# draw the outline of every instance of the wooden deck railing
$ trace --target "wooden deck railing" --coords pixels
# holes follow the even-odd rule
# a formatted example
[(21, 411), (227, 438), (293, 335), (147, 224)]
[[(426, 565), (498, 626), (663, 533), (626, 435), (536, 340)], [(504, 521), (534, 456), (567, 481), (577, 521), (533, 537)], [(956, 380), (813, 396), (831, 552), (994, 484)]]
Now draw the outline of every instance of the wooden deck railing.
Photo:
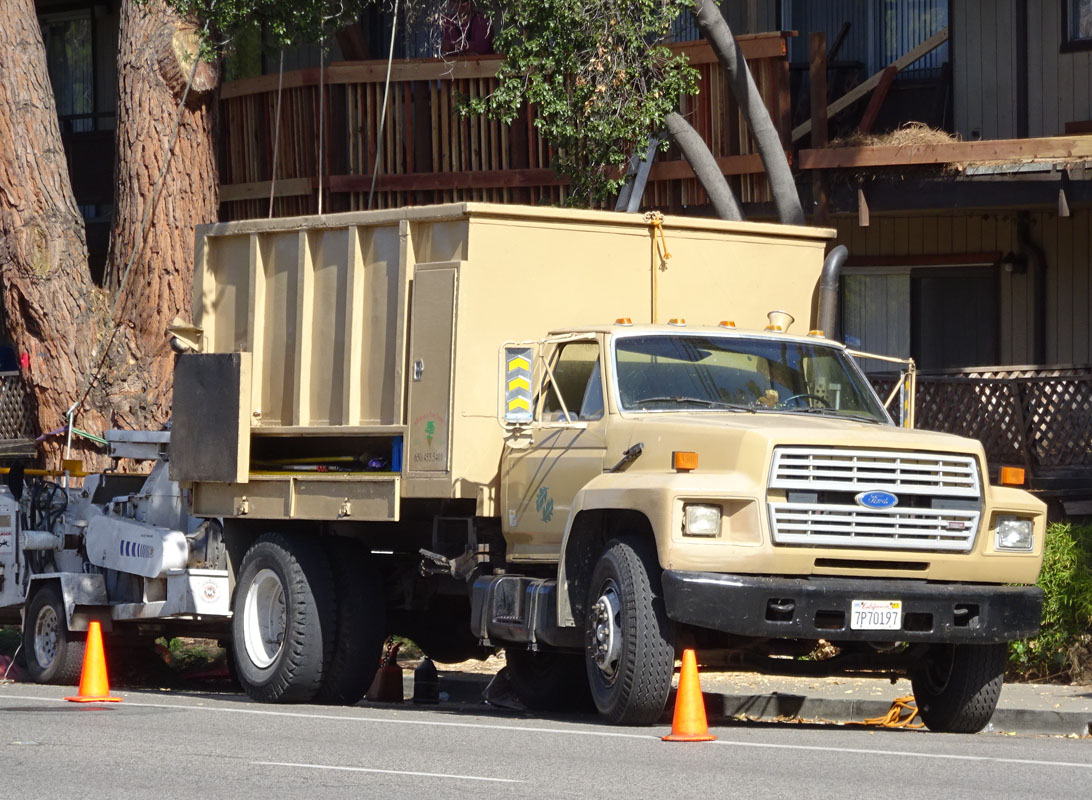
[[(932, 374), (919, 373), (917, 380), (917, 427), (976, 438), (983, 443), (991, 468), (1003, 465), (1024, 466), (1028, 471), (1034, 487), (1063, 489), (1077, 481), (1087, 486), (1092, 473), (1092, 366), (1049, 369), (1019, 368), (956, 371)], [(878, 377), (872, 380), (881, 395), (890, 390), (891, 379)]]
[[(386, 123), (382, 131), (378, 129), (387, 67), (386, 61), (334, 63), (322, 72), (314, 69), (286, 73), (279, 93), (277, 74), (224, 84), (221, 94), (221, 218), (232, 219), (267, 215), (271, 184), (277, 99), (281, 99), (280, 138), (277, 146), (273, 214), (279, 216), (316, 213), (321, 173), (324, 211), (366, 209), (376, 155), (380, 153), (373, 208), (464, 200), (534, 203), (562, 201), (566, 187), (550, 168), (551, 152), (534, 125), (534, 109), (524, 109), (510, 126), (479, 116), (465, 118), (455, 114), (459, 96), (485, 97), (496, 87), (497, 55), (465, 59), (399, 61), (393, 65)], [(698, 41), (671, 45), (686, 54), (700, 74), (700, 94), (685, 99), (682, 110), (706, 141), (743, 202), (769, 201), (769, 188), (749, 134), (742, 123), (719, 64), (707, 43)], [(739, 37), (741, 47), (787, 150), (791, 131), (789, 77), (785, 38), (789, 34), (773, 33)], [(688, 165), (675, 150), (656, 157), (644, 203), (667, 210), (706, 204), (705, 196)], [(322, 83), (323, 164), (319, 165), (320, 79)]]

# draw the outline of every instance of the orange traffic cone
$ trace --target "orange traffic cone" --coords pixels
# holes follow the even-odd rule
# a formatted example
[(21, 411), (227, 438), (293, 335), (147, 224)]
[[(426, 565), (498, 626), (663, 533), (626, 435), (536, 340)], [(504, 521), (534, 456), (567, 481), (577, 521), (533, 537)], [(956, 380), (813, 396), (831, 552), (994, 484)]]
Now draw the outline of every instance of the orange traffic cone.
[(686, 649), (683, 654), (682, 665), (671, 734), (661, 738), (665, 741), (682, 741), (689, 742), (712, 741), (717, 738), (709, 733), (704, 703), (699, 680), (695, 652), (691, 649)]
[(90, 621), (81, 678), (77, 696), (65, 697), (68, 701), (85, 703), (114, 702), (121, 702), (122, 698), (109, 696), (109, 688), (100, 623), (96, 621)]

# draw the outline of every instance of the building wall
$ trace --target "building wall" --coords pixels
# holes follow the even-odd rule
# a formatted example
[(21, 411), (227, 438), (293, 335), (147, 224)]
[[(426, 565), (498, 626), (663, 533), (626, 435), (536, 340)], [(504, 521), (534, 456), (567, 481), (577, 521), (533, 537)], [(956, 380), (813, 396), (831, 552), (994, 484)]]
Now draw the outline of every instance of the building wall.
[[(964, 139), (1015, 138), (1017, 134), (1016, 119), (1016, 39), (1018, 32), (1016, 22), (1016, 0), (961, 0), (952, 10), (951, 42), (954, 107), (956, 131)], [(1056, 0), (1039, 0), (1048, 4)]]
[[(1049, 364), (1092, 364), (1092, 325), (1089, 318), (1092, 301), (1092, 209), (1073, 210), (1072, 217), (1062, 218), (1051, 212), (1031, 212), (1031, 239), (1041, 247), (1046, 258), (1045, 311), (1046, 357)], [(937, 214), (873, 216), (869, 227), (859, 227), (856, 218), (837, 218), (838, 240), (847, 246), (853, 256), (938, 256), (936, 263), (942, 265), (944, 255), (986, 252), (1006, 253), (1017, 249), (1017, 220), (1015, 214), (976, 213), (955, 215)], [(1034, 336), (1035, 324), (1033, 268), (1022, 274), (1007, 273), (998, 267), (1001, 363), (1006, 364), (1026, 364), (1034, 362)]]
[(1062, 42), (1061, 2), (1057, 0), (1029, 0), (1028, 36), (1031, 44), (1029, 51), (1029, 136), (1061, 136), (1066, 122), (1092, 120), (1092, 51), (1062, 53), (1058, 52)]
[(1017, 1), (1012, 0), (963, 0), (953, 6), (952, 35), (953, 88), (957, 132), (965, 139), (1015, 138), (1017, 134), (1017, 85), (1016, 52), (1018, 37), (1026, 33), (1028, 40), (1028, 135), (1033, 137), (1063, 135), (1065, 122), (1092, 120), (1092, 51), (1062, 53), (1061, 0), (1027, 0), (1028, 16), (1026, 22), (1017, 19)]

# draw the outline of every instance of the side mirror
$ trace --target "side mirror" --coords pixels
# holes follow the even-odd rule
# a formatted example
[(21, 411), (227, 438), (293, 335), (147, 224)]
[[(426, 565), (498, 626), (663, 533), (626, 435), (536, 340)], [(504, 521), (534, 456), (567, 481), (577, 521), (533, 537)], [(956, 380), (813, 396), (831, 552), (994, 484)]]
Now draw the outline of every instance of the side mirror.
[(501, 372), (502, 380), (501, 393), (500, 422), (508, 431), (514, 431), (531, 423), (533, 419), (533, 399), (535, 347), (525, 344), (504, 345), (501, 350)]

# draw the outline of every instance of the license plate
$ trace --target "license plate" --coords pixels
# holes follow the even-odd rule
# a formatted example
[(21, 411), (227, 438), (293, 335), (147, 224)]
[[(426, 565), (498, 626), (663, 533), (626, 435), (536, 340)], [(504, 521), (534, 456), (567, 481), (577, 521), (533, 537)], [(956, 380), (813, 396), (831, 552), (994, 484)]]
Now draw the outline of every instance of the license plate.
[(902, 601), (852, 600), (850, 627), (855, 630), (901, 630), (902, 622)]

